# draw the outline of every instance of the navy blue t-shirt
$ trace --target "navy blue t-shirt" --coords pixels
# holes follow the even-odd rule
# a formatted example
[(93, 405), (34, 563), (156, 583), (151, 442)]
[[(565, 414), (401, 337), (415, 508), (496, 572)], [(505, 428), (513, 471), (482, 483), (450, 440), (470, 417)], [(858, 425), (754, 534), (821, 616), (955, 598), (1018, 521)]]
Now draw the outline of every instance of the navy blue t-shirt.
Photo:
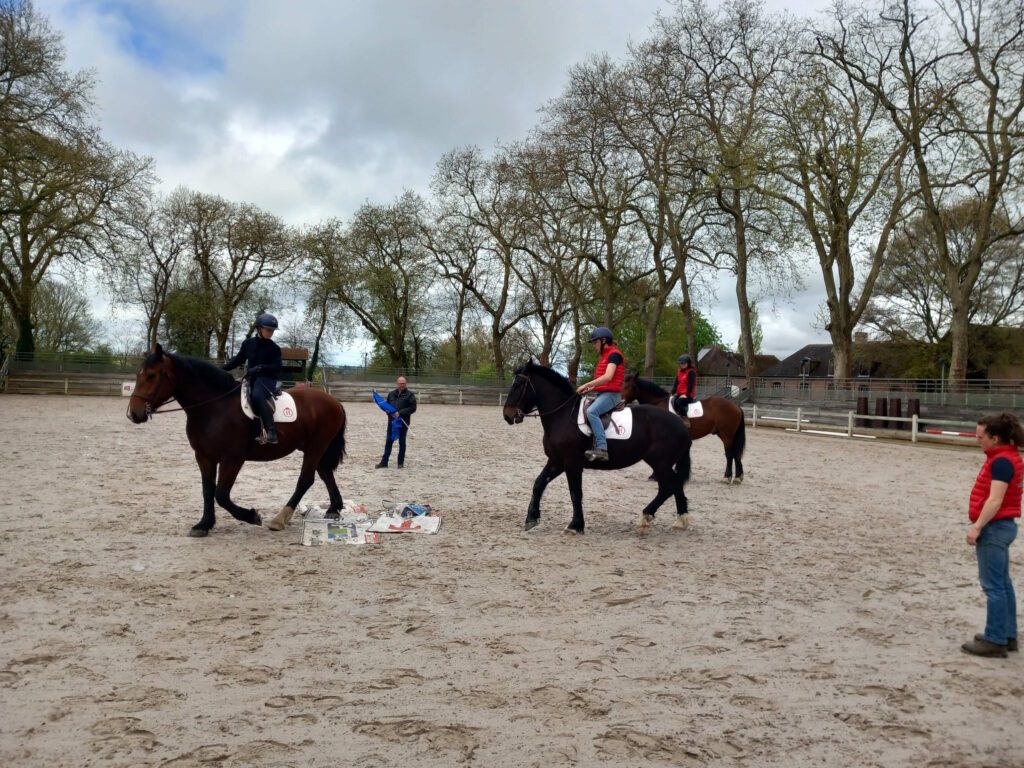
[(1007, 457), (999, 457), (994, 460), (991, 466), (991, 470), (992, 480), (1004, 482), (1010, 484), (1014, 476), (1014, 468), (1012, 463)]

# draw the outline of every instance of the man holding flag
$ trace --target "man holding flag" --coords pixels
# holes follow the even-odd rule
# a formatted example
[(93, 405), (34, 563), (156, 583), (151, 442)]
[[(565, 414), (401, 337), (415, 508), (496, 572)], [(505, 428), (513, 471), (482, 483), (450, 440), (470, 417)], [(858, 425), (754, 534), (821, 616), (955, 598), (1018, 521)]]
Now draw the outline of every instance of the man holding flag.
[(384, 452), (381, 461), (376, 465), (376, 469), (387, 468), (394, 441), (399, 440), (399, 449), (397, 459), (397, 466), (403, 469), (406, 449), (406, 439), (412, 413), (416, 411), (417, 406), (415, 394), (407, 388), (407, 382), (404, 376), (398, 376), (396, 383), (396, 388), (389, 393), (385, 401), (375, 390), (374, 398), (377, 403), (388, 415), (389, 419)]

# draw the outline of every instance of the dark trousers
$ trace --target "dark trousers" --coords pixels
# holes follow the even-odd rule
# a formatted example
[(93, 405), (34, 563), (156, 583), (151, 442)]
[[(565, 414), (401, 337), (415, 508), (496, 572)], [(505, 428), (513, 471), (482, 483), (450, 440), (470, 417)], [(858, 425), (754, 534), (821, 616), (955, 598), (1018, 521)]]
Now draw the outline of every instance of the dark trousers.
[(278, 383), (272, 378), (258, 378), (251, 382), (250, 393), (250, 406), (257, 418), (261, 418), (265, 426), (268, 430), (273, 428), (273, 412), (264, 405), (272, 401), (272, 397)]
[[(408, 427), (403, 421), (398, 437), (399, 447), (397, 459), (398, 465), (403, 465), (406, 451), (406, 442)], [(391, 419), (389, 418), (387, 423), (386, 440), (385, 447), (381, 463), (387, 466), (392, 450), (394, 441), (391, 435)]]
[(675, 395), (673, 402), (673, 406), (677, 414), (684, 418), (685, 418), (688, 405), (693, 401), (692, 399), (681, 395)]

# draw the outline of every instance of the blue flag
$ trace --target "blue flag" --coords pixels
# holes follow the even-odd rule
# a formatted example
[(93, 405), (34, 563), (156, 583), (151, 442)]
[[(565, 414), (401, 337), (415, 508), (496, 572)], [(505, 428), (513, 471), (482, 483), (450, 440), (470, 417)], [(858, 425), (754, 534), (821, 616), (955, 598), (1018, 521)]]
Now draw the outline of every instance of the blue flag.
[(392, 418), (397, 414), (397, 409), (393, 406), (375, 390), (373, 390), (373, 397), (378, 406), (384, 411), (392, 417), (391, 422), (391, 439), (395, 440), (399, 438), (403, 421), (404, 420)]

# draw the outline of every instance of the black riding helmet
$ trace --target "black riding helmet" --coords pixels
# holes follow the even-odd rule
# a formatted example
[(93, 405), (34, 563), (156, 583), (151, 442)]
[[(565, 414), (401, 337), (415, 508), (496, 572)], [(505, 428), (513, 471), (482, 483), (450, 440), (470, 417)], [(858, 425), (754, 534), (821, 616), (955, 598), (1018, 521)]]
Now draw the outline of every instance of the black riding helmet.
[(263, 327), (275, 330), (278, 329), (278, 322), (275, 316), (269, 313), (263, 313), (257, 318), (256, 325), (258, 327)]
[(678, 363), (680, 366), (685, 365), (692, 367), (692, 358), (687, 354), (683, 354), (678, 359)]

